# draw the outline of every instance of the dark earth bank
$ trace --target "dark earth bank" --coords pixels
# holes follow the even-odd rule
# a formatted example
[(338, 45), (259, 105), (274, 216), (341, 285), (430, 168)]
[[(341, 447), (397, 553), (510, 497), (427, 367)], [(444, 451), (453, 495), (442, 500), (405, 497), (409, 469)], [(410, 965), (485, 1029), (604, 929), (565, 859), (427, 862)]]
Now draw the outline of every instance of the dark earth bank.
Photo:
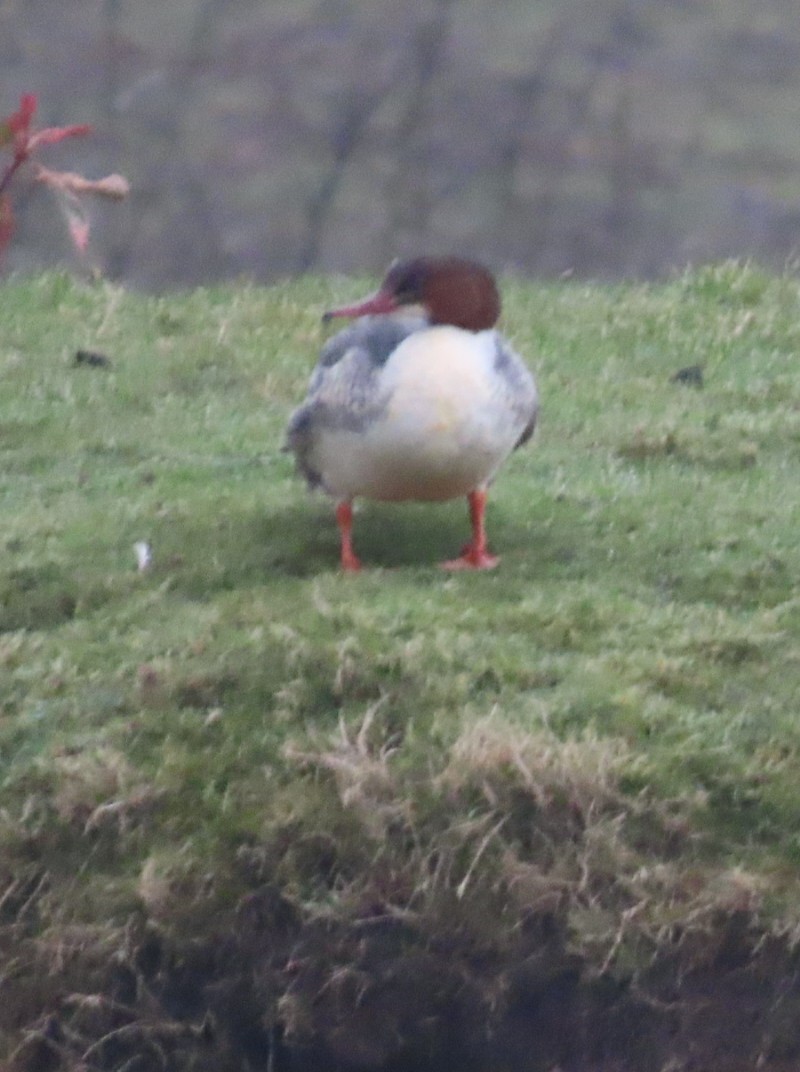
[(291, 1072), (609, 1072), (794, 1072), (800, 1068), (800, 954), (786, 941), (757, 933), (746, 912), (720, 916), (701, 938), (672, 934), (669, 943), (648, 955), (646, 965), (627, 972), (594, 964), (571, 952), (557, 918), (542, 916), (521, 925), (513, 943), (501, 951), (420, 925), (419, 920), (376, 914), (348, 923), (305, 919), (273, 888), (264, 888), (243, 898), (232, 918), (178, 934), (141, 915), (113, 934), (79, 930), (60, 934), (50, 942), (7, 932), (3, 937), (0, 983), (0, 1029), (17, 1044), (3, 1068), (9, 1072)]

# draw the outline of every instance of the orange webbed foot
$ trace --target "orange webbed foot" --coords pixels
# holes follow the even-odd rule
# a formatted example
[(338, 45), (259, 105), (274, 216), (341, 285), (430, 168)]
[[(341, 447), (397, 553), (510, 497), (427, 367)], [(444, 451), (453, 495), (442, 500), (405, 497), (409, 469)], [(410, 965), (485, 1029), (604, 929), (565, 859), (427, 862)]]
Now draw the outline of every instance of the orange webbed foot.
[(499, 563), (500, 559), (486, 550), (468, 546), (458, 558), (441, 562), (441, 568), (450, 571), (473, 570), (486, 570), (495, 568)]
[(468, 500), (472, 529), (472, 540), (462, 549), (460, 557), (442, 563), (442, 568), (453, 571), (460, 570), (485, 570), (495, 568), (499, 562), (499, 558), (491, 554), (488, 550), (484, 522), (487, 495), (485, 489), (478, 489), (468, 494)]
[(346, 554), (343, 549), (341, 556), (340, 565), (343, 572), (351, 573), (360, 571), (362, 567), (361, 561), (351, 552)]

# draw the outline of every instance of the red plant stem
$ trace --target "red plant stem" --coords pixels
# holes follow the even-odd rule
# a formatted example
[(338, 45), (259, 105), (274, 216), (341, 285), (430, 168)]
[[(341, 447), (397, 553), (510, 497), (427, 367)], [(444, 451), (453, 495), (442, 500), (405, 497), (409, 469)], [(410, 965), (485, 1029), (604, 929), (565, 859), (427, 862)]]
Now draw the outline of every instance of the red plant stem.
[(16, 154), (8, 166), (0, 179), (0, 196), (4, 193), (10, 182), (14, 174), (26, 158), (24, 155)]

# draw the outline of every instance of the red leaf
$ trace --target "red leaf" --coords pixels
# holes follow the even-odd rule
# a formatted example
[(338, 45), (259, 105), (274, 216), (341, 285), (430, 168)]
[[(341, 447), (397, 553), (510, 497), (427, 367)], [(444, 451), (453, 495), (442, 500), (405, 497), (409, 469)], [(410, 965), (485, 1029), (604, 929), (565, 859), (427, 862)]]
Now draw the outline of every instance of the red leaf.
[(16, 165), (25, 161), (28, 157), (30, 149), (30, 128), (37, 109), (37, 97), (33, 94), (23, 94), (17, 111), (6, 118), (0, 128), (0, 147), (12, 140), (15, 161)]
[(56, 189), (57, 199), (64, 216), (70, 237), (77, 252), (82, 256), (86, 254), (89, 246), (90, 224), (87, 212), (79, 197), (69, 190), (60, 190)]
[(77, 136), (85, 136), (91, 133), (92, 129), (88, 123), (63, 127), (44, 128), (31, 135), (28, 142), (28, 150), (32, 151), (42, 145), (55, 144), (67, 138)]
[(74, 215), (68, 219), (68, 227), (71, 239), (77, 250), (81, 255), (85, 254), (88, 248), (90, 227), (88, 219)]
[(52, 170), (37, 164), (35, 177), (37, 181), (63, 193), (74, 195), (91, 194), (117, 200), (123, 200), (130, 192), (130, 185), (122, 175), (112, 174), (95, 180), (89, 179), (77, 173)]
[(9, 116), (6, 122), (12, 134), (12, 135), (23, 134), (27, 134), (29, 130), (37, 109), (37, 95), (28, 93), (21, 96), (18, 111)]

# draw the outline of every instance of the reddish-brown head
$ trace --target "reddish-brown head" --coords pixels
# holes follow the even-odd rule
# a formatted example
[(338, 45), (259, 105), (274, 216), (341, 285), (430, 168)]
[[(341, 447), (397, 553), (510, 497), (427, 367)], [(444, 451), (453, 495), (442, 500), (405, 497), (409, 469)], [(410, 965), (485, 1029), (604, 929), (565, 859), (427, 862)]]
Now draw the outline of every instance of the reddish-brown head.
[(389, 270), (377, 292), (362, 302), (325, 313), (325, 320), (335, 317), (357, 317), (369, 314), (383, 314), (396, 311), (404, 306), (422, 305), (432, 325), (450, 325), (475, 332), (492, 328), (497, 322), (500, 312), (500, 297), (493, 275), (488, 269), (476, 262), (456, 257), (423, 257), (396, 262)]

